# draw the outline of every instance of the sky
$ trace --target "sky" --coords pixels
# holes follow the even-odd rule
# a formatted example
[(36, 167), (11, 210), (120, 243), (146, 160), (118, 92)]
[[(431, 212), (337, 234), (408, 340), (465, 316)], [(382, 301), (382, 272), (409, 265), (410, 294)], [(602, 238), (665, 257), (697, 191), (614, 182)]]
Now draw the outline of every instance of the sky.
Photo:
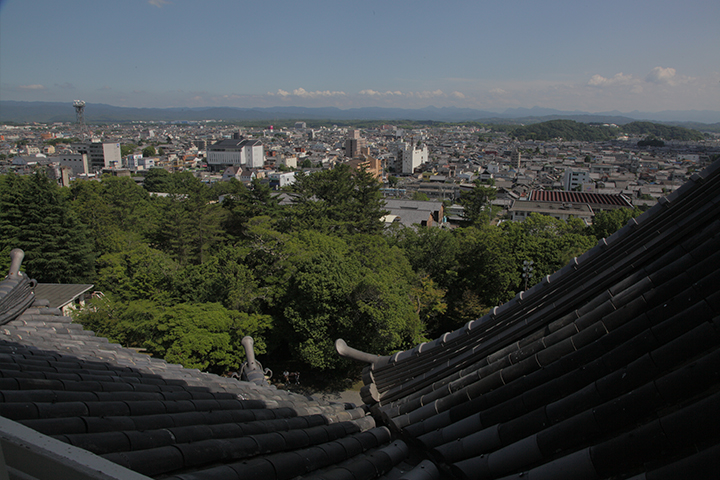
[(126, 107), (207, 107), (332, 106), (344, 109), (358, 107), (464, 107), (495, 111), (537, 107), (594, 112), (620, 111), (720, 110), (720, 1), (716, 0), (570, 0), (412, 0), (273, 0), (0, 0), (0, 100), (71, 102), (75, 99)]

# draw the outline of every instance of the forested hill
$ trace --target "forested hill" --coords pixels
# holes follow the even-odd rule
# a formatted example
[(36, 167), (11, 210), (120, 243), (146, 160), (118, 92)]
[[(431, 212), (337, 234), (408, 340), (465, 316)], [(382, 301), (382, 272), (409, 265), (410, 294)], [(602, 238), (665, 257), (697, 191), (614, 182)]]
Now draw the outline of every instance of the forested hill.
[(552, 120), (550, 121), (515, 128), (509, 133), (514, 137), (520, 140), (534, 140), (547, 141), (559, 138), (568, 141), (605, 141), (614, 139), (624, 134), (632, 136), (648, 136), (665, 140), (679, 140), (684, 141), (704, 139), (702, 132), (686, 128), (639, 121), (617, 126), (582, 123), (570, 120)]

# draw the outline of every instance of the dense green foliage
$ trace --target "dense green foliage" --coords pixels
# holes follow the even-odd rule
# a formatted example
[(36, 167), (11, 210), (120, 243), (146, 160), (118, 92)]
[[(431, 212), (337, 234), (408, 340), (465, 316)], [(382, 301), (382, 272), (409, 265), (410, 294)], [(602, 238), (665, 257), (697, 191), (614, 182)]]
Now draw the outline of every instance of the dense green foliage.
[(218, 373), (238, 369), (245, 356), (240, 341), (246, 334), (254, 337), (255, 345), (266, 366), (289, 364), (337, 377), (351, 375), (358, 367), (336, 355), (333, 342), (342, 337), (352, 346), (377, 354), (390, 354), (459, 327), (524, 289), (522, 262), (532, 260), (536, 269), (530, 285), (556, 270), (625, 223), (634, 212), (622, 210), (598, 215), (594, 227), (587, 228), (579, 221), (564, 222), (549, 217), (532, 216), (523, 223), (490, 224), (495, 188), (480, 184), (462, 197), (468, 225), (458, 229), (383, 227), (381, 219), (385, 212), (379, 184), (371, 175), (342, 167), (297, 177), (288, 205), (280, 202), (277, 194), (258, 181), (247, 187), (235, 180), (207, 186), (190, 174), (150, 170), (142, 187), (129, 177), (105, 177), (100, 181), (79, 181), (64, 190), (43, 175), (0, 177), (0, 248), (4, 262), (11, 247), (26, 250), (25, 271), (41, 281), (94, 283), (106, 295), (78, 314), (78, 320), (95, 331), (125, 345), (142, 348), (169, 361)]
[(647, 135), (668, 140), (700, 140), (704, 138), (703, 134), (695, 130), (681, 127), (664, 125), (648, 122), (633, 122), (620, 126), (613, 126), (582, 123), (570, 120), (553, 120), (519, 127), (512, 129), (510, 135), (520, 140), (532, 140), (547, 141), (559, 138), (568, 141), (605, 141), (614, 139), (623, 133), (634, 136)]
[(622, 126), (623, 133), (633, 135), (647, 135), (668, 140), (675, 140), (686, 141), (701, 140), (704, 138), (703, 134), (695, 130), (682, 127), (665, 125), (649, 122), (635, 121)]
[(25, 250), (24, 270), (31, 276), (42, 282), (53, 283), (78, 283), (94, 274), (94, 263), (92, 245), (87, 236), (85, 227), (71, 209), (57, 184), (42, 173), (24, 177), (12, 175), (0, 176), (0, 253), (4, 260), (8, 259), (9, 251), (16, 247)]
[(550, 120), (552, 121), (543, 122), (516, 128), (510, 132), (511, 136), (515, 137), (522, 141), (527, 140), (533, 140), (546, 141), (558, 138), (570, 141), (604, 141), (616, 138), (620, 132), (617, 128), (581, 123), (570, 120)]

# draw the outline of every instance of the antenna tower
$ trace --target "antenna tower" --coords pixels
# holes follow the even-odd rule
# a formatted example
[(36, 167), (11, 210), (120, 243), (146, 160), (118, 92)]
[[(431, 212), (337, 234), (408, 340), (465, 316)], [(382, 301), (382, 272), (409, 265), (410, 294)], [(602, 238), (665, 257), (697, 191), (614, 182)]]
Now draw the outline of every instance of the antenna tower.
[(76, 120), (77, 126), (81, 135), (85, 135), (85, 123), (84, 116), (85, 102), (81, 100), (74, 100), (73, 105), (76, 111)]

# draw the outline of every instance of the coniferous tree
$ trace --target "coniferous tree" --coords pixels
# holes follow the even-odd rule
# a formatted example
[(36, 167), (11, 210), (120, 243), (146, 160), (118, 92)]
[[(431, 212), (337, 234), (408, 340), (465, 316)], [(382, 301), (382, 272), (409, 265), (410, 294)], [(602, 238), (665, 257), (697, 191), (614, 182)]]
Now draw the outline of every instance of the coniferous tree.
[(86, 283), (92, 281), (94, 276), (94, 258), (92, 242), (84, 226), (73, 213), (56, 183), (40, 171), (30, 176), (7, 176), (0, 184), (0, 251), (9, 248), (21, 248), (25, 253), (24, 268), (28, 275), (42, 282), (53, 283)]

